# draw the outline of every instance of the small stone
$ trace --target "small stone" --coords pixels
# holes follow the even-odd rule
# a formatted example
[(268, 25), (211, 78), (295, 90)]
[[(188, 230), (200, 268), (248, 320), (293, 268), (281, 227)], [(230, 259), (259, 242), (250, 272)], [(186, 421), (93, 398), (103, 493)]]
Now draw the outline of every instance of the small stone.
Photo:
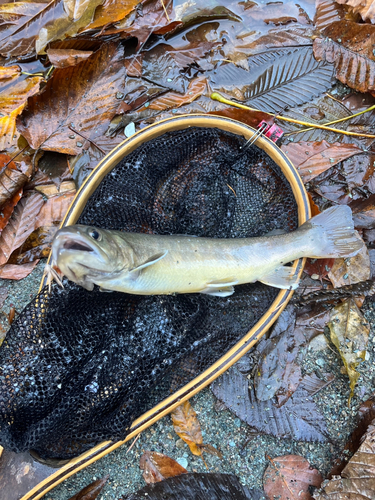
[(188, 465), (188, 460), (186, 458), (182, 457), (178, 458), (176, 460), (180, 465), (186, 469), (186, 468)]
[(117, 92), (116, 94), (116, 98), (119, 99), (123, 99), (124, 95), (125, 94), (121, 92)]
[(74, 135), (69, 135), (70, 140), (71, 139), (75, 139), (76, 136)]
[(76, 143), (77, 147), (82, 147), (83, 145), (83, 143), (78, 141)]
[(312, 279), (317, 280), (319, 279), (319, 275), (317, 274), (312, 274), (311, 277)]
[(315, 362), (318, 366), (323, 367), (325, 364), (325, 360), (322, 358), (318, 358)]
[(182, 439), (178, 439), (176, 442), (176, 447), (180, 449), (183, 449), (185, 446), (185, 444), (183, 440)]
[(131, 122), (125, 127), (124, 132), (125, 136), (128, 137), (132, 136), (136, 131), (134, 122)]

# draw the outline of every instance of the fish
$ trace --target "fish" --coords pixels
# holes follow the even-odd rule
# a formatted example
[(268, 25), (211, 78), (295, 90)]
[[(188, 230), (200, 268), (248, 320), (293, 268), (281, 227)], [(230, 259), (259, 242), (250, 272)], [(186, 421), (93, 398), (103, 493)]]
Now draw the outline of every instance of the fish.
[(104, 291), (116, 291), (139, 295), (161, 295), (199, 293), (222, 297), (234, 294), (234, 286), (258, 281), (277, 288), (295, 290), (299, 281), (293, 268), (286, 264), (303, 257), (324, 258), (352, 257), (358, 253), (364, 243), (354, 228), (351, 209), (346, 206), (334, 206), (310, 219), (293, 232), (268, 236), (245, 238), (213, 238), (184, 235), (160, 235), (117, 231), (78, 224), (64, 227), (58, 230), (53, 241), (48, 272), (54, 274), (57, 269), (70, 280), (90, 291), (97, 285)]

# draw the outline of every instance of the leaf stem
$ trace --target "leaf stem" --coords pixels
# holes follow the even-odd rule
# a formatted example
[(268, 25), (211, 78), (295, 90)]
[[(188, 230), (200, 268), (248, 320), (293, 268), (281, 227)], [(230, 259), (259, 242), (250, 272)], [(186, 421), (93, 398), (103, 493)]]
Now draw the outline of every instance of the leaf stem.
[[(340, 119), (335, 120), (324, 124), (325, 126), (330, 125), (341, 122), (346, 121), (375, 109), (375, 105), (372, 106), (364, 110), (359, 112)], [(286, 135), (290, 136), (288, 135), (296, 134), (312, 130), (314, 128), (312, 127), (308, 127), (310, 128), (305, 128), (300, 130), (288, 133)]]
[[(351, 136), (375, 138), (375, 135), (355, 133), (356, 132), (350, 132), (325, 126), (297, 120), (290, 118), (285, 117), (275, 114), (267, 112), (263, 112), (278, 119), (288, 122), (307, 126), (312, 128), (316, 128), (326, 130), (337, 133)], [(210, 95), (211, 99), (216, 100), (223, 103), (243, 109), (252, 111), (256, 111), (260, 112), (261, 110), (254, 108), (249, 107), (239, 103), (234, 102), (225, 98), (218, 93), (215, 92)], [(351, 116), (356, 116), (355, 114)]]
[(167, 11), (163, 0), (160, 0), (161, 3), (165, 13), (166, 17), (168, 21), (169, 24), (171, 22)]

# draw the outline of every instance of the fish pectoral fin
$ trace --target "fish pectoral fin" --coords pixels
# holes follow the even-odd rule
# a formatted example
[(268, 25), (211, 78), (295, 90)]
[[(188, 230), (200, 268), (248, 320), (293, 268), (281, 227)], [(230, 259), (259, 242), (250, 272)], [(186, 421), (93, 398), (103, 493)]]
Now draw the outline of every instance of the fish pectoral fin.
[(295, 290), (299, 284), (299, 280), (298, 276), (295, 276), (295, 270), (291, 267), (282, 266), (274, 270), (267, 275), (258, 278), (258, 282), (259, 281), (267, 285), (282, 289)]
[(206, 284), (206, 288), (199, 293), (201, 293), (214, 296), (225, 297), (232, 295), (234, 292), (233, 284), (234, 285), (238, 284), (238, 280), (231, 278), (223, 280), (212, 281)]
[(156, 263), (162, 259), (168, 254), (168, 250), (164, 251), (166, 252), (163, 252), (156, 254), (152, 256), (143, 263), (128, 271), (131, 273), (137, 273), (141, 270)]
[(234, 292), (234, 287), (232, 286), (221, 286), (220, 288), (216, 287), (208, 287), (200, 292), (200, 293), (210, 295), (212, 296), (225, 297), (232, 295)]

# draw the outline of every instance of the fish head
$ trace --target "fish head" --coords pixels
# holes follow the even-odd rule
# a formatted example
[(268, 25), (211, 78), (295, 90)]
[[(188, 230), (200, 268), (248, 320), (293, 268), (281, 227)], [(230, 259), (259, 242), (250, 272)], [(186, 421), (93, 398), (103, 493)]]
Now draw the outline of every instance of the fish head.
[(113, 236), (110, 231), (91, 226), (80, 225), (78, 224), (60, 229), (56, 234), (52, 244), (51, 255), (51, 266), (56, 267), (70, 280), (80, 285), (89, 290), (92, 290), (95, 282), (107, 276), (120, 271), (123, 266), (123, 261), (120, 247)]

